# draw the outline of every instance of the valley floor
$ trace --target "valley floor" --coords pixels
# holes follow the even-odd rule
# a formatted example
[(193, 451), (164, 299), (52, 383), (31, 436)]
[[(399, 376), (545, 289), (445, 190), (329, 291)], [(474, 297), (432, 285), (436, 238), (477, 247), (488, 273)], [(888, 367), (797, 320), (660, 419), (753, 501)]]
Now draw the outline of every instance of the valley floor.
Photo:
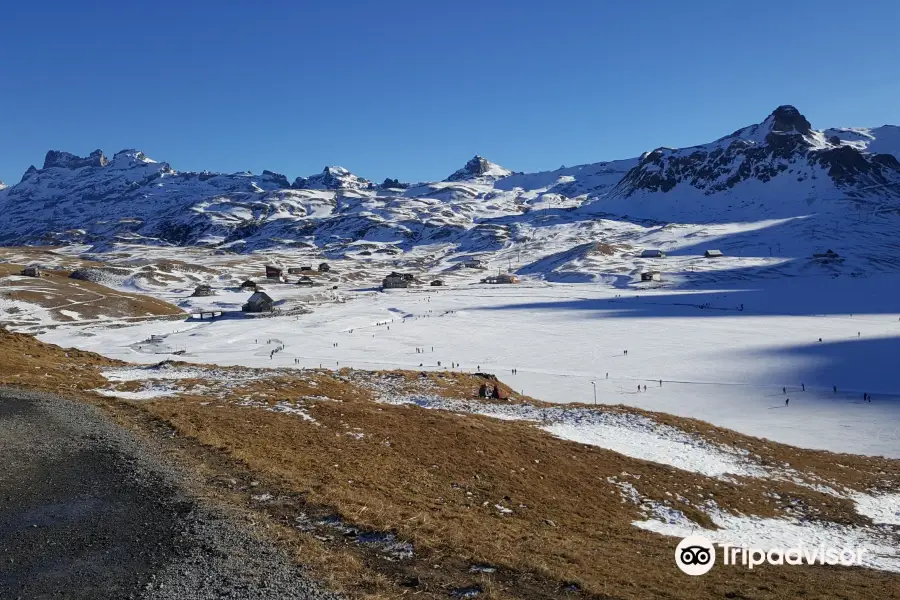
[[(179, 351), (179, 361), (255, 367), (387, 369), (398, 368), (434, 371), (490, 372), (500, 375), (519, 393), (553, 403), (594, 402), (605, 404), (620, 404), (699, 419), (746, 434), (803, 447), (858, 454), (900, 457), (900, 387), (895, 358), (900, 352), (900, 309), (892, 303), (900, 277), (882, 275), (865, 279), (814, 277), (752, 282), (742, 287), (675, 291), (666, 288), (620, 291), (597, 284), (526, 284), (510, 286), (463, 285), (382, 292), (358, 290), (346, 294), (346, 301), (319, 304), (312, 314), (252, 319), (242, 317), (133, 324), (61, 325), (40, 335), (41, 340), (67, 347), (72, 346), (131, 362), (153, 364)], [(221, 306), (230, 296), (194, 299), (184, 310)]]

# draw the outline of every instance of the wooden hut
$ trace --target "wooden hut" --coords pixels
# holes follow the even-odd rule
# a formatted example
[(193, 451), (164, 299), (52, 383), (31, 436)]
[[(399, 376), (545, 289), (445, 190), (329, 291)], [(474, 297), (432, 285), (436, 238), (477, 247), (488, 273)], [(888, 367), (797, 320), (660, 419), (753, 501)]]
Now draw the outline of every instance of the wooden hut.
[(324, 262), (323, 262), (319, 264), (318, 269), (319, 272), (328, 272), (332, 269), (331, 268), (328, 263)]
[(389, 289), (408, 288), (410, 282), (398, 273), (392, 273), (383, 279), (382, 285), (382, 289)]
[(21, 272), (21, 276), (36, 277), (41, 277), (41, 272), (38, 266), (31, 265), (33, 266), (28, 266), (24, 268)]
[(204, 297), (213, 296), (214, 292), (211, 286), (207, 284), (201, 284), (196, 287), (192, 295), (192, 296), (197, 297)]
[(705, 258), (720, 258), (724, 256), (721, 250), (715, 249), (707, 249), (704, 254)]
[(665, 253), (658, 249), (648, 249), (642, 251), (640, 257), (643, 258), (665, 258)]
[(242, 307), (243, 312), (257, 313), (270, 312), (274, 310), (274, 300), (264, 292), (258, 291), (251, 295), (247, 302)]

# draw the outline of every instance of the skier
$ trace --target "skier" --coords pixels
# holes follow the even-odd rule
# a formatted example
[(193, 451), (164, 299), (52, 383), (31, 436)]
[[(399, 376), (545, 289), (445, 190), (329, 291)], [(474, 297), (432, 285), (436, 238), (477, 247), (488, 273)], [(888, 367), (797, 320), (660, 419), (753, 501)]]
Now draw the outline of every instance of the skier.
[(805, 384), (803, 383), (801, 383), (801, 387), (802, 391), (805, 391)]
[(637, 387), (637, 390), (640, 394), (641, 388), (641, 387), (639, 384)]
[(864, 402), (868, 400), (868, 394), (866, 393), (865, 392), (863, 397), (864, 401)]
[(836, 393), (837, 391), (837, 387), (835, 384), (833, 387), (833, 392)]
[(610, 378), (609, 377), (609, 373), (607, 371), (606, 375), (606, 379)]
[(659, 383), (659, 387), (662, 387), (662, 381), (660, 378)]
[(645, 384), (643, 387), (643, 391), (647, 392), (645, 391), (647, 391), (647, 387)]
[(861, 332), (858, 332), (858, 338), (861, 337)]
[(786, 398), (785, 403), (786, 408), (789, 404), (789, 398)]
[(786, 387), (783, 387), (783, 393), (786, 394)]

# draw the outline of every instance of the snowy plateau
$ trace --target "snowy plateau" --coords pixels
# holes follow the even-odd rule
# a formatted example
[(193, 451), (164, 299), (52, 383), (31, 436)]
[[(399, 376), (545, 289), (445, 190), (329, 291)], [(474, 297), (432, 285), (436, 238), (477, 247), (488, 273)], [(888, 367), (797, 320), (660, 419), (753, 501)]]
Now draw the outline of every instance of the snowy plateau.
[[(900, 459), (900, 127), (814, 129), (796, 108), (782, 105), (762, 121), (702, 146), (656, 149), (637, 157), (533, 173), (517, 173), (477, 156), (440, 182), (370, 182), (339, 166), (291, 181), (279, 174), (182, 172), (131, 149), (108, 158), (99, 150), (86, 157), (51, 150), (40, 169), (31, 167), (19, 183), (0, 190), (0, 246), (7, 246), (6, 262), (64, 269), (66, 261), (84, 261), (92, 279), (118, 292), (151, 296), (184, 310), (179, 318), (111, 317), (89, 311), (91, 299), (36, 308), (25, 295), (0, 297), (0, 322), (53, 344), (87, 350), (137, 365), (108, 373), (110, 382), (145, 381), (144, 388), (102, 392), (133, 400), (178, 395), (178, 380), (206, 377), (199, 371), (233, 366), (251, 369), (453, 370), (494, 373), (519, 393), (559, 406), (553, 408), (475, 407), (438, 398), (383, 395), (382, 402), (534, 423), (550, 435), (711, 477), (790, 477), (648, 419), (594, 414), (585, 404), (621, 405), (701, 420), (745, 434), (803, 448)], [(240, 312), (250, 293), (240, 287), (247, 279), (263, 281), (266, 264), (314, 266), (311, 286), (264, 282), (277, 310), (271, 317), (251, 318)], [(787, 543), (802, 533), (796, 524), (767, 523), (716, 513), (717, 527)], [(881, 526), (900, 524), (899, 496), (836, 490)], [(635, 525), (675, 536), (690, 532), (691, 525), (649, 507), (646, 521)], [(381, 290), (381, 279), (394, 270), (415, 275), (409, 288)], [(172, 358), (198, 367), (161, 376), (151, 367)], [(873, 568), (900, 571), (900, 559), (887, 547)], [(276, 409), (316, 425), (307, 410), (280, 403)], [(0, 286), (23, 293), (28, 278), (8, 275)], [(503, 285), (482, 281), (499, 273), (516, 274), (521, 282)], [(31, 246), (54, 247), (53, 253), (32, 259)], [(211, 286), (211, 296), (192, 294), (201, 283)], [(222, 313), (218, 320), (200, 319), (200, 314)]]

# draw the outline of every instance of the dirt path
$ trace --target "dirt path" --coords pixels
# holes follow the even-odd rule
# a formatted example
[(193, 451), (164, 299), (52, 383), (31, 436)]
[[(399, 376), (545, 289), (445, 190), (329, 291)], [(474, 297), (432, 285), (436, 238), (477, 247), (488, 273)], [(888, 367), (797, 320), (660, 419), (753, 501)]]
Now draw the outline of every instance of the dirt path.
[(335, 598), (305, 578), (293, 561), (234, 518), (189, 496), (185, 477), (134, 436), (106, 420), (96, 408), (56, 398), (0, 387), (0, 599), (83, 598), (143, 598), (149, 600), (223, 598), (284, 598), (317, 600)]

